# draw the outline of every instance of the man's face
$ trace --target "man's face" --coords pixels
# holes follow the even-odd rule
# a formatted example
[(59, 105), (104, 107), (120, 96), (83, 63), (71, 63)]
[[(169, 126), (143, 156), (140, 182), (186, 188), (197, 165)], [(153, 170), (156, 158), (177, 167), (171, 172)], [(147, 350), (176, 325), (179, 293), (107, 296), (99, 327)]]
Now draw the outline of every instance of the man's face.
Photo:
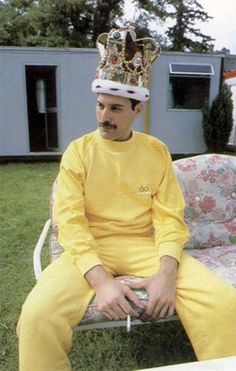
[(132, 125), (134, 120), (142, 111), (142, 103), (137, 104), (133, 111), (132, 108), (130, 99), (123, 97), (104, 94), (99, 94), (97, 100), (96, 115), (99, 127), (100, 134), (103, 139), (107, 139), (117, 141), (123, 141), (127, 140), (131, 137), (132, 129)]

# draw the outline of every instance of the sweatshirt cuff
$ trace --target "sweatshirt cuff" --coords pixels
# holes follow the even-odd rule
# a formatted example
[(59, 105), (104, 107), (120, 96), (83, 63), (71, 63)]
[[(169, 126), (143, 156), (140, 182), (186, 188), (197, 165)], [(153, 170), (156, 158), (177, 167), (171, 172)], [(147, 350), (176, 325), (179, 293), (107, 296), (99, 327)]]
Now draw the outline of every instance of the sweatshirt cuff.
[(160, 258), (166, 255), (174, 258), (180, 263), (183, 247), (182, 249), (181, 245), (176, 242), (164, 242), (159, 245), (159, 256)]
[(91, 252), (89, 253), (88, 253), (84, 256), (79, 256), (81, 257), (77, 258), (75, 262), (80, 271), (83, 276), (92, 268), (95, 266), (99, 265), (103, 265), (101, 261), (96, 253)]

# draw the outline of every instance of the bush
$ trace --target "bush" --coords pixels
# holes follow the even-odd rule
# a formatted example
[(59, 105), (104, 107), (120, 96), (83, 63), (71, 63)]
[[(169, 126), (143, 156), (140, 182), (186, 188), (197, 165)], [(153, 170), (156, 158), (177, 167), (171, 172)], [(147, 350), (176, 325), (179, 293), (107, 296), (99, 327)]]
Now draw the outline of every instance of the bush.
[(230, 87), (224, 84), (220, 91), (218, 95), (213, 101), (210, 108), (208, 102), (205, 103), (203, 110), (203, 118), (202, 122), (204, 135), (204, 139), (207, 147), (210, 152), (220, 152), (224, 151), (225, 147), (227, 146), (232, 129), (233, 125), (233, 108), (232, 93)]

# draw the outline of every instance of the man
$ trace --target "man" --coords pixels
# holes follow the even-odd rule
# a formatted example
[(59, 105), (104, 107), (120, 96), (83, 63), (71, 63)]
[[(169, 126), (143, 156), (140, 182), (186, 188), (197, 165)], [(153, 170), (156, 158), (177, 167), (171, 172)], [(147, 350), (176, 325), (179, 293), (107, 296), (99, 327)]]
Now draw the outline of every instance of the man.
[[(59, 241), (66, 251), (44, 271), (39, 281), (28, 297), (23, 307), (18, 329), (20, 344), (20, 371), (31, 370), (34, 363), (34, 371), (71, 370), (67, 354), (71, 346), (72, 328), (80, 322), (91, 299), (95, 293), (99, 310), (110, 319), (125, 319), (129, 315), (133, 318), (140, 318), (144, 321), (151, 321), (170, 316), (176, 310), (188, 334), (199, 359), (204, 359), (236, 355), (235, 331), (232, 325), (235, 317), (236, 299), (235, 289), (229, 286), (198, 262), (181, 251), (188, 237), (188, 232), (183, 219), (184, 209), (184, 200), (172, 168), (170, 156), (167, 147), (157, 139), (133, 130), (133, 122), (142, 112), (142, 101), (148, 100), (149, 92), (146, 86), (148, 69), (159, 52), (152, 39), (136, 40), (133, 28), (101, 35), (100, 51), (102, 58), (98, 77), (92, 84), (92, 90), (98, 94), (96, 112), (99, 129), (72, 142), (64, 153), (58, 178), (56, 202), (53, 213), (59, 230)], [(144, 308), (131, 288), (144, 288), (149, 293), (148, 305)], [(123, 284), (113, 278), (119, 275), (132, 275), (144, 278), (138, 283)]]

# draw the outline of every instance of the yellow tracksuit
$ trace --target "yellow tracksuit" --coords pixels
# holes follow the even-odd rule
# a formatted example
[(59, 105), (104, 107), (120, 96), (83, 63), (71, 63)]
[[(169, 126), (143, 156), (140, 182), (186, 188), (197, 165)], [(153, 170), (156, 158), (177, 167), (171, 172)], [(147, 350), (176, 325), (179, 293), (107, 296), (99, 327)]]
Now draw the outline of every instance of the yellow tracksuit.
[(32, 362), (36, 362), (34, 371), (69, 370), (70, 364), (67, 355), (71, 345), (72, 328), (79, 323), (94, 293), (84, 277), (85, 273), (94, 266), (101, 263), (110, 275), (133, 275), (147, 277), (157, 272), (160, 258), (164, 255), (172, 256), (180, 262), (177, 280), (176, 309), (199, 359), (222, 357), (236, 354), (236, 329), (234, 323), (236, 311), (236, 290), (227, 284), (194, 259), (182, 252), (182, 248), (188, 237), (187, 227), (183, 221), (184, 201), (173, 171), (169, 153), (165, 145), (155, 138), (133, 131), (132, 139), (124, 142), (117, 142), (104, 139), (96, 131), (73, 142), (66, 151), (62, 160), (58, 180), (54, 217), (59, 228), (59, 242), (65, 248), (65, 253), (45, 270), (41, 278), (28, 297), (23, 307), (18, 329), (20, 344), (20, 371), (31, 370)]

